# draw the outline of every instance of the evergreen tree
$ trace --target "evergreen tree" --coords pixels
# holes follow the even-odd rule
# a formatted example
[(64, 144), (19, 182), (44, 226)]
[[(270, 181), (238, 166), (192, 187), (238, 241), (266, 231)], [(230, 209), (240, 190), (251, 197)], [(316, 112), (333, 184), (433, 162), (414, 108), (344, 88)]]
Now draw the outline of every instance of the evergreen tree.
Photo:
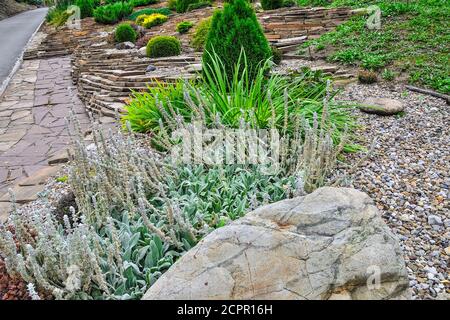
[(247, 59), (249, 75), (250, 79), (253, 79), (263, 61), (271, 57), (271, 50), (269, 44), (257, 19), (254, 11), (250, 4), (245, 0), (234, 0), (229, 3), (226, 3), (222, 11), (216, 11), (213, 16), (205, 47), (205, 51), (203, 55), (203, 63), (205, 68), (211, 65), (211, 55), (214, 51), (224, 64), (229, 80), (233, 75), (233, 71), (243, 48)]

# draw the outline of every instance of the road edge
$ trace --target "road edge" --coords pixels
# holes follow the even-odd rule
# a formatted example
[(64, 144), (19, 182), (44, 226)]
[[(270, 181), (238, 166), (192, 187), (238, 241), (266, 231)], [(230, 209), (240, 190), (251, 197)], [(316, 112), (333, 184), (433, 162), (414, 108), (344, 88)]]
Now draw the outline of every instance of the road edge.
[(11, 80), (21, 65), (23, 61), (23, 57), (25, 52), (37, 33), (40, 29), (44, 23), (46, 21), (44, 16), (44, 20), (40, 23), (30, 37), (16, 61), (11, 71), (0, 86), (0, 100), (3, 96), (3, 95)]

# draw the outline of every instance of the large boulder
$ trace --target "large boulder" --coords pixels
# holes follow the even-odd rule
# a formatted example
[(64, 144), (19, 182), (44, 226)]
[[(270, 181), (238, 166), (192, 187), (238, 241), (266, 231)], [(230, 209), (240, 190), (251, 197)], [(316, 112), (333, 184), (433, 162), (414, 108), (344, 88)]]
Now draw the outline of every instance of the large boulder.
[(309, 195), (279, 202), (259, 208), (227, 226), (216, 230), (207, 236), (181, 258), (148, 290), (143, 299), (368, 299), (410, 299), (407, 274), (398, 241), (382, 220), (377, 209), (367, 195), (354, 189), (324, 187)]

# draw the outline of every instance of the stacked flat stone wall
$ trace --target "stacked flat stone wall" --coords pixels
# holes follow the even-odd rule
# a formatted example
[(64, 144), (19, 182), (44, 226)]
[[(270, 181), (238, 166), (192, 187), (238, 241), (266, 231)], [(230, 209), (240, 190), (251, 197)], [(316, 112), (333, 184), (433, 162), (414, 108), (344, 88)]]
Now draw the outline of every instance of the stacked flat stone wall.
[(332, 30), (338, 25), (344, 22), (356, 12), (349, 8), (336, 8), (332, 9), (320, 8), (284, 8), (263, 12), (257, 16), (260, 21), (266, 36), (269, 41), (276, 41), (282, 39), (306, 36), (310, 39), (317, 37), (324, 33)]

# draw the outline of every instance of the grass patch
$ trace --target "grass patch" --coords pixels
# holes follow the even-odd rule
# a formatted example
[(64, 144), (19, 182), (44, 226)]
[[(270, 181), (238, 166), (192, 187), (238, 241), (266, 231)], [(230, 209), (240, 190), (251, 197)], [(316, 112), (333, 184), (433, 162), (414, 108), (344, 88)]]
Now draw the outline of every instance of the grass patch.
[[(409, 83), (425, 86), (444, 93), (450, 93), (450, 69), (449, 65), (450, 51), (450, 26), (449, 22), (450, 8), (447, 1), (443, 0), (391, 1), (338, 0), (331, 3), (331, 7), (345, 6), (358, 7), (366, 7), (370, 5), (378, 5), (382, 11), (381, 30), (369, 30), (366, 25), (367, 16), (355, 16), (345, 23), (337, 27), (335, 31), (327, 33), (316, 39), (303, 44), (303, 49), (311, 45), (317, 50), (328, 50), (327, 59), (332, 62), (338, 62), (351, 65), (359, 66), (365, 69), (380, 72), (388, 68), (393, 74), (406, 74)], [(393, 76), (389, 73), (389, 79)], [(311, 1), (302, 1), (312, 3)]]

